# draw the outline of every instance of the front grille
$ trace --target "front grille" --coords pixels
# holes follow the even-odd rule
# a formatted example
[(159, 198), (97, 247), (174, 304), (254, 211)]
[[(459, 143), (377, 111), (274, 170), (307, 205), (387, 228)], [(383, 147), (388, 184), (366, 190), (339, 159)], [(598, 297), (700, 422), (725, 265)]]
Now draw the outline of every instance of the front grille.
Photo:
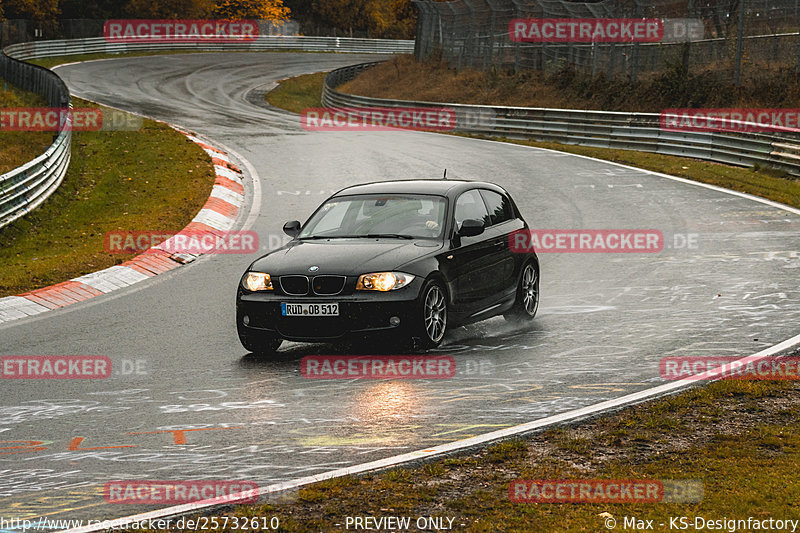
[(346, 276), (330, 275), (322, 275), (316, 276), (312, 279), (313, 292), (318, 295), (336, 295), (342, 292), (346, 280)]
[(296, 275), (292, 276), (280, 276), (280, 285), (283, 292), (288, 295), (299, 296), (307, 295), (309, 292), (309, 279), (305, 276), (301, 276)]

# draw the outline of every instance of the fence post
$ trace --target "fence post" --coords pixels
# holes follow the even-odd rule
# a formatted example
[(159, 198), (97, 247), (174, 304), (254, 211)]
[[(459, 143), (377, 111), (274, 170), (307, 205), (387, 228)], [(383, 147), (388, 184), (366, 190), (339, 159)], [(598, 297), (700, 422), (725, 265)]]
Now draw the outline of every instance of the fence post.
[[(796, 74), (799, 78), (800, 76), (800, 30), (798, 33), (798, 52), (797, 61)], [(798, 0), (795, 0), (795, 17), (798, 18), (798, 12), (797, 14), (798, 4)]]
[[(639, 46), (639, 41), (633, 43), (631, 67), (631, 80), (634, 84), (638, 79), (639, 59), (639, 55), (640, 51)], [(641, 18), (641, 6), (637, 1), (635, 15), (636, 13), (636, 18)]]
[(799, 78), (800, 76), (800, 32), (798, 32), (798, 60), (796, 70), (796, 74)]
[(743, 52), (743, 32), (745, 8), (745, 0), (739, 0), (739, 12), (737, 36), (737, 40), (735, 64), (735, 72), (734, 76), (735, 80), (735, 84), (737, 87), (741, 85), (741, 68)]

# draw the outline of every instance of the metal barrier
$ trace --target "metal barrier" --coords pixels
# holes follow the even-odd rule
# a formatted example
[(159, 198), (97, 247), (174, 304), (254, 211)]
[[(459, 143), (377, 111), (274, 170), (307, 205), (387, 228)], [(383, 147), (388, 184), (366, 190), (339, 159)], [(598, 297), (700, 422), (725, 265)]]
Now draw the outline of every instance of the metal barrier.
[(773, 167), (800, 176), (800, 136), (792, 133), (727, 133), (680, 131), (666, 131), (660, 127), (660, 114), (494, 106), (391, 100), (347, 94), (334, 89), (381, 62), (370, 62), (337, 69), (327, 74), (323, 88), (322, 104), (332, 108), (409, 107), (446, 107), (454, 110), (456, 117), (455, 131), (605, 148), (634, 150), (692, 158), (747, 167), (756, 165)]
[[(98, 53), (114, 54), (134, 51), (189, 50), (216, 51), (245, 51), (292, 50), (302, 51), (391, 54), (413, 52), (414, 41), (366, 39), (352, 38), (260, 35), (255, 41), (238, 43), (234, 42), (217, 44), (191, 43), (109, 43), (103, 37), (80, 39), (30, 42), (7, 46), (0, 54), (0, 77), (21, 88), (43, 95), (51, 107), (65, 108), (70, 106), (68, 89), (61, 79), (51, 71), (21, 61), (46, 57)], [(25, 165), (0, 176), (0, 229), (36, 208), (57, 189), (64, 177), (69, 164), (71, 149), (71, 131), (66, 127), (58, 135), (54, 142), (45, 153)]]
[[(0, 176), (0, 228), (5, 226), (36, 208), (59, 187), (64, 177), (70, 160), (72, 134), (69, 120), (59, 130), (53, 143), (42, 155), (22, 166)], [(17, 86), (43, 96), (51, 108), (67, 108), (71, 106), (68, 89), (62, 80), (54, 73), (46, 69), (16, 60), (0, 52), (0, 77)]]
[(243, 42), (205, 43), (182, 43), (178, 42), (152, 43), (118, 43), (108, 42), (102, 37), (80, 39), (40, 41), (16, 44), (5, 48), (5, 52), (14, 57), (22, 60), (56, 56), (99, 53), (112, 54), (139, 51), (172, 51), (176, 50), (219, 51), (255, 51), (286, 50), (324, 52), (366, 53), (387, 54), (412, 53), (414, 48), (414, 40), (389, 40), (337, 37), (259, 35), (255, 40)]

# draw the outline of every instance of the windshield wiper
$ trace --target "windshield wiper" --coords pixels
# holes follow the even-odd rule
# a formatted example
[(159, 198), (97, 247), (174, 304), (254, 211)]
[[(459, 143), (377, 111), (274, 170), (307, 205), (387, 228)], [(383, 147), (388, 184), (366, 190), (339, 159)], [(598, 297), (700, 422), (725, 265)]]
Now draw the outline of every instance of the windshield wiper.
[(300, 240), (313, 239), (346, 239), (369, 238), (387, 238), (408, 239), (410, 240), (420, 238), (411, 235), (390, 233), (370, 233), (372, 234), (356, 235), (332, 235), (328, 236), (324, 235), (314, 235), (302, 237), (299, 237)]
[(373, 233), (365, 235), (359, 236), (357, 237), (362, 238), (389, 238), (410, 239), (415, 239), (416, 237), (409, 235), (405, 234), (383, 233)]

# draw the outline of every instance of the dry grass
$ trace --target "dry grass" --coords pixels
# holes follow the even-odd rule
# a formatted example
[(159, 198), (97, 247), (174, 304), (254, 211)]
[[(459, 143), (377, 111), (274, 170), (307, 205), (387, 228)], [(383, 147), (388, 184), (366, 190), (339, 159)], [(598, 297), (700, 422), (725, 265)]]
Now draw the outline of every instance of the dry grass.
[(643, 112), (659, 112), (665, 108), (686, 107), (766, 107), (793, 108), (800, 107), (800, 82), (791, 70), (774, 68), (761, 70), (758, 76), (747, 79), (741, 88), (733, 87), (725, 70), (709, 70), (685, 75), (679, 67), (667, 68), (663, 72), (642, 77), (638, 83), (633, 84), (624, 79), (608, 80), (602, 77), (592, 78), (567, 69), (551, 74), (534, 71), (513, 72), (496, 70), (482, 71), (467, 68), (459, 72), (438, 61), (416, 63), (411, 55), (403, 55), (375, 67), (354, 80), (341, 86), (340, 90), (360, 95), (393, 99), (492, 105)]

